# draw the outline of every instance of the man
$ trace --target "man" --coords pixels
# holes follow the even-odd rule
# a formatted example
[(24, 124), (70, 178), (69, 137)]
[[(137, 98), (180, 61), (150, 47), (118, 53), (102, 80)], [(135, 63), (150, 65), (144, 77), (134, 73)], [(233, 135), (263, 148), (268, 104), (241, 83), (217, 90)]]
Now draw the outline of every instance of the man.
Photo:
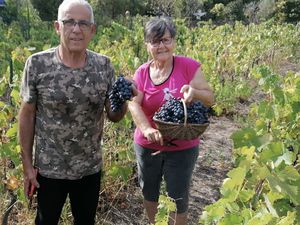
[(104, 119), (104, 109), (109, 120), (116, 122), (122, 119), (126, 112), (128, 106), (124, 104), (119, 112), (112, 112), (107, 97), (114, 80), (114, 71), (111, 63), (108, 58), (87, 49), (88, 44), (95, 33), (96, 29), (94, 22), (93, 11), (89, 3), (83, 0), (65, 0), (58, 8), (58, 19), (55, 23), (55, 29), (60, 38), (60, 46), (30, 56), (26, 62), (21, 89), (22, 102), (19, 114), (19, 134), (24, 172), (24, 190), (26, 195), (30, 197), (34, 188), (37, 188), (37, 212), (35, 223), (39, 225), (51, 225), (58, 224), (60, 214), (67, 197), (69, 195), (72, 213), (74, 217), (74, 225), (93, 225), (98, 202), (100, 186), (101, 164), (102, 159), (100, 142), (102, 134)]

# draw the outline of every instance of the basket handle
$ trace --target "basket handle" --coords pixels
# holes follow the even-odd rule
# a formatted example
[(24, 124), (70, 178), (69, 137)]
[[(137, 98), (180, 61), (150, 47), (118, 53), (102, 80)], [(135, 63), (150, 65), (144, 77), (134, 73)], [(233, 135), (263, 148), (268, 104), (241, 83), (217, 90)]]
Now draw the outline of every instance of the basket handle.
[(184, 113), (184, 126), (188, 125), (187, 124), (187, 109), (186, 104), (184, 100), (185, 99), (181, 99), (182, 105), (183, 103)]

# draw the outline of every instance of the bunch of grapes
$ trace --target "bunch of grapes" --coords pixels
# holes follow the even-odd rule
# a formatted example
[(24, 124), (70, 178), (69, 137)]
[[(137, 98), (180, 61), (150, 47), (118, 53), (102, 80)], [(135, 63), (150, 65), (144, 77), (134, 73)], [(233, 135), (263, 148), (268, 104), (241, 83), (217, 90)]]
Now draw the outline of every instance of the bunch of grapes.
[(208, 108), (207, 108), (199, 101), (197, 102), (195, 102), (187, 106), (187, 123), (196, 124), (201, 124), (208, 123)]
[(154, 117), (159, 120), (166, 122), (179, 123), (183, 123), (184, 121), (184, 111), (182, 103), (179, 99), (173, 98), (169, 99), (171, 100), (165, 101), (167, 102), (160, 107), (160, 108), (156, 113), (155, 111)]
[(125, 79), (123, 75), (120, 75), (113, 85), (112, 88), (112, 89), (109, 93), (109, 98), (111, 106), (112, 111), (115, 112), (121, 109), (122, 105), (127, 101), (125, 100), (130, 100), (132, 97), (132, 87), (130, 82)]
[[(162, 105), (158, 111), (154, 113), (154, 118), (165, 122), (180, 123), (184, 123), (184, 117), (185, 119), (183, 104), (180, 99), (181, 98), (171, 98), (170, 100), (166, 101), (166, 103)], [(203, 124), (208, 122), (208, 116), (207, 111), (208, 109), (200, 102), (194, 102), (187, 106), (187, 123), (194, 124)]]

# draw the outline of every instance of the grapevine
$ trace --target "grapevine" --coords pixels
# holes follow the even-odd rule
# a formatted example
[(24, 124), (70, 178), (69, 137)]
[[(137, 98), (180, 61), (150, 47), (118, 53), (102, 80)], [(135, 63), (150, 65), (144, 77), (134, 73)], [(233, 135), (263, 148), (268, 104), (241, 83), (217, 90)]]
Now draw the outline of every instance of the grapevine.
[[(203, 211), (202, 224), (249, 224), (282, 224), (287, 225), (300, 223), (299, 182), (300, 163), (299, 124), (299, 73), (282, 76), (278, 78), (268, 71), (261, 70), (251, 74), (252, 69), (264, 63), (279, 68), (285, 60), (291, 59), (299, 62), (299, 25), (284, 24), (278, 25), (269, 22), (245, 26), (238, 22), (233, 26), (228, 24), (214, 27), (209, 24), (204, 24), (187, 30), (182, 23), (178, 26), (181, 41), (177, 42), (176, 53), (191, 57), (201, 62), (204, 74), (215, 92), (216, 102), (213, 108), (216, 115), (235, 113), (234, 106), (237, 100), (247, 102), (252, 93), (258, 87), (251, 82), (252, 74), (259, 78), (259, 83), (263, 85), (263, 91), (269, 97), (253, 107), (250, 112), (255, 117), (250, 126), (233, 135), (235, 162), (237, 169), (230, 172), (221, 189), (222, 198), (214, 204), (209, 206)], [(18, 213), (22, 212), (26, 202), (22, 190), (20, 151), (17, 139), (17, 112), (20, 100), (19, 93), (19, 82), (26, 58), (32, 53), (54, 46), (59, 43), (55, 32), (46, 31), (43, 24), (35, 22), (31, 30), (31, 40), (27, 42), (23, 40), (17, 24), (7, 26), (1, 23), (0, 58), (0, 150), (0, 157), (1, 161), (11, 160), (16, 166), (10, 167), (4, 162), (1, 166), (1, 174), (3, 178), (7, 177), (8, 181), (15, 176), (18, 180), (18, 185), (14, 187), (14, 191), (18, 198), (18, 206), (13, 215), (16, 223), (24, 223), (29, 224), (28, 219)], [(112, 57), (116, 73), (132, 74), (139, 65), (147, 61), (148, 55), (144, 46), (143, 37), (142, 20), (134, 20), (131, 31), (116, 23), (110, 27), (98, 33), (91, 43), (90, 49), (102, 54)], [(107, 180), (115, 184), (118, 177), (129, 177), (131, 173), (131, 167), (128, 159), (133, 160), (130, 149), (131, 143), (127, 141), (131, 131), (131, 119), (130, 115), (116, 125), (108, 123), (103, 147), (105, 167), (108, 175), (103, 187), (112, 189)], [(8, 206), (10, 201), (5, 194), (4, 181), (0, 185), (3, 213)], [(13, 87), (11, 86), (9, 60), (10, 56), (13, 64)], [(120, 99), (116, 104), (115, 111), (123, 104)], [(114, 160), (114, 153), (119, 155), (120, 161)], [(266, 221), (276, 212), (277, 216), (272, 217), (271, 222)], [(23, 217), (26, 221), (17, 221)], [(276, 83), (283, 78), (282, 83)], [(7, 173), (15, 175), (9, 177)], [(33, 46), (35, 50), (28, 49)], [(278, 192), (279, 187), (282, 191)]]

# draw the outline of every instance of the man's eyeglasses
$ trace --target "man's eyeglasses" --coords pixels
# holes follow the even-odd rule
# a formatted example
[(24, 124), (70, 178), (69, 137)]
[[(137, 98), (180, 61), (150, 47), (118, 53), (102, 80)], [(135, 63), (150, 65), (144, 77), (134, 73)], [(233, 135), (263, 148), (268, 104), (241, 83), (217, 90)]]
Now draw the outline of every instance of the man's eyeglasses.
[(159, 43), (163, 43), (163, 45), (169, 45), (173, 42), (173, 38), (169, 37), (167, 38), (163, 38), (158, 40), (154, 40), (150, 41), (150, 43), (153, 47), (157, 47), (161, 44)]
[(68, 29), (73, 29), (77, 24), (82, 31), (86, 31), (86, 30), (90, 29), (90, 28), (92, 24), (91, 22), (85, 20), (81, 20), (77, 21), (73, 19), (69, 19), (65, 20), (61, 20), (62, 24), (63, 22), (64, 27)]

